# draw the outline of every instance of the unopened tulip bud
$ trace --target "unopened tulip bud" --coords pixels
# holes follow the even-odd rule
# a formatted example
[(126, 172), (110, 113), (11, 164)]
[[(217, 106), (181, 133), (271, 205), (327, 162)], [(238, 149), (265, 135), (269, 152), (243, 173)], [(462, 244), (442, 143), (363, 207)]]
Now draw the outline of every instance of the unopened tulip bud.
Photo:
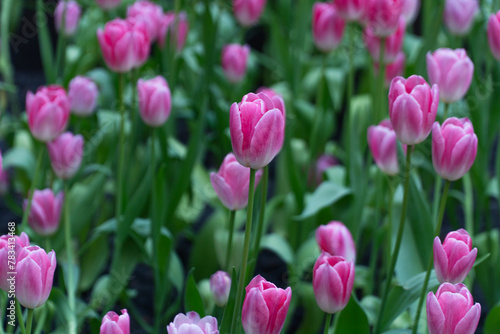
[(168, 12), (163, 15), (160, 27), (158, 44), (161, 49), (164, 47), (167, 37), (170, 38), (170, 43), (175, 46), (177, 52), (181, 52), (185, 44), (187, 37), (189, 29), (189, 24), (186, 12), (180, 12), (178, 16), (177, 22), (177, 26), (175, 26), (175, 12)]
[(381, 37), (389, 37), (397, 28), (402, 11), (403, 5), (403, 0), (368, 0), (367, 9), (368, 7), (367, 15), (368, 25), (375, 35)]
[(498, 13), (491, 14), (489, 20), (488, 19), (487, 33), (490, 49), (495, 58), (500, 61), (500, 11), (496, 12)]
[(340, 43), (343, 36), (345, 25), (344, 19), (340, 16), (336, 8), (336, 6), (330, 3), (316, 2), (313, 7), (312, 25), (314, 41), (317, 48), (324, 52), (329, 52), (335, 49)]
[(245, 75), (247, 70), (247, 66), (248, 58), (250, 52), (250, 48), (246, 45), (243, 46), (238, 44), (230, 44), (225, 46), (222, 50), (222, 57), (221, 62), (224, 73), (227, 79), (232, 83), (237, 83), (241, 81)]
[(257, 23), (263, 11), (266, 4), (266, 0), (233, 0), (233, 5), (234, 15), (236, 19), (242, 26), (247, 27), (251, 26)]
[(228, 300), (231, 287), (231, 278), (226, 272), (222, 271), (218, 271), (212, 275), (210, 279), (210, 289), (212, 293), (215, 302), (217, 306), (222, 307), (226, 305)]
[(335, 4), (337, 8), (340, 15), (347, 21), (361, 21), (366, 14), (368, 4), (368, 0), (335, 0)]
[[(67, 1), (65, 0), (60, 0), (56, 8), (54, 13), (55, 23), (56, 30), (61, 33), (61, 30), (66, 35), (70, 36), (74, 34), (78, 26), (79, 21), (81, 12), (81, 9), (77, 2), (72, 0)], [(61, 29), (64, 19), (64, 29)]]
[(152, 44), (158, 37), (158, 32), (160, 29), (161, 22), (163, 18), (163, 12), (162, 7), (150, 1), (144, 0), (139, 0), (130, 5), (127, 10), (127, 18), (132, 18), (143, 21), (145, 25), (148, 35), (149, 40)]
[(99, 93), (97, 85), (93, 81), (88, 78), (81, 76), (77, 76), (70, 81), (68, 91), (68, 97), (70, 102), (71, 108), (71, 112), (79, 116), (88, 116), (95, 112), (98, 97)]
[(475, 16), (479, 9), (479, 6), (477, 0), (446, 0), (445, 4), (444, 13), (444, 21), (445, 25), (450, 32), (455, 35), (462, 36), (467, 34), (470, 30), (474, 21)]
[(406, 23), (406, 25), (410, 25), (414, 22), (420, 8), (420, 0), (403, 0), (403, 5), (402, 12), (401, 14)]
[[(15, 282), (12, 282), (12, 280), (8, 280), (10, 277), (9, 272), (12, 272), (13, 267), (9, 268), (9, 255), (12, 255), (11, 251), (14, 250), (15, 254), (15, 258), (14, 267), (17, 262), (19, 252), (21, 247), (25, 247), (30, 245), (30, 241), (28, 236), (25, 232), (21, 232), (20, 236), (15, 235), (13, 236), (8, 234), (0, 237), (0, 288), (6, 292), (10, 290), (15, 290)], [(12, 284), (13, 289), (10, 289)], [(6, 226), (11, 227), (10, 224)]]
[[(396, 175), (399, 171), (399, 166), (397, 152), (397, 142), (396, 135), (389, 120), (382, 120), (377, 126), (370, 126), (368, 130), (368, 143), (377, 166), (385, 173), (389, 175)], [(403, 148), (406, 152), (406, 145), (403, 145)]]
[(316, 240), (321, 251), (329, 253), (331, 255), (341, 256), (348, 261), (355, 261), (356, 257), (356, 246), (349, 230), (342, 222), (336, 221), (332, 221), (326, 225), (322, 225), (317, 228), (315, 234)]
[(100, 334), (130, 334), (130, 319), (126, 309), (121, 310), (121, 315), (119, 315), (113, 311), (108, 312), (103, 318), (101, 323), (100, 330)]
[(78, 170), (82, 162), (84, 141), (83, 137), (80, 135), (74, 135), (69, 132), (65, 132), (52, 141), (47, 144), (52, 167), (57, 176), (62, 179), (68, 179), (74, 176)]
[(161, 76), (157, 76), (149, 80), (139, 79), (137, 85), (139, 105), (139, 109), (141, 117), (146, 124), (153, 127), (158, 127), (164, 124), (167, 120), (171, 111), (171, 93), (166, 80)]
[[(385, 38), (384, 61), (387, 64), (393, 62), (401, 51), (406, 30), (406, 26), (404, 20), (400, 19), (396, 30), (389, 36)], [(363, 36), (364, 41), (367, 48), (372, 58), (376, 63), (380, 62), (380, 46), (382, 39), (375, 34), (369, 25), (365, 30)]]
[[(48, 236), (54, 234), (58, 229), (60, 222), (60, 218), (64, 201), (64, 194), (60, 191), (56, 196), (51, 189), (46, 189), (42, 190), (34, 190), (31, 209), (28, 216), (28, 224), (36, 233), (42, 236)], [(28, 200), (24, 200), (24, 207), (27, 207)]]

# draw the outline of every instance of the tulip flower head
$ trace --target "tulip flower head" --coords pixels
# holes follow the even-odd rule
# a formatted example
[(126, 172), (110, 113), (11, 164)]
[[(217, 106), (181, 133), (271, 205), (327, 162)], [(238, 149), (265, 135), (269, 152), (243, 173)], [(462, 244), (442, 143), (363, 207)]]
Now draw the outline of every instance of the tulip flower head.
[(231, 287), (231, 279), (228, 273), (224, 271), (218, 271), (212, 275), (210, 279), (210, 289), (215, 302), (217, 306), (222, 307), (226, 305), (228, 300)]
[[(387, 64), (395, 61), (398, 55), (401, 51), (406, 30), (405, 20), (401, 18), (398, 25), (396, 30), (392, 34), (385, 38), (384, 61)], [(364, 31), (363, 38), (369, 52), (372, 58), (376, 63), (380, 62), (380, 46), (382, 39), (375, 34), (370, 26), (367, 26)]]
[[(61, 213), (64, 202), (64, 194), (60, 191), (56, 196), (51, 189), (46, 189), (42, 190), (35, 190), (33, 194), (31, 210), (30, 210), (28, 218), (28, 223), (33, 230), (38, 234), (42, 236), (48, 236), (54, 234), (57, 230), (59, 226)], [(29, 200), (24, 200), (24, 207), (26, 208)]]
[(163, 125), (167, 120), (171, 111), (171, 93), (167, 81), (161, 76), (155, 76), (157, 77), (147, 80), (139, 79), (137, 85), (139, 105), (139, 109), (141, 117), (146, 124), (153, 127), (158, 127)]
[(315, 234), (316, 240), (321, 251), (329, 253), (331, 255), (341, 256), (348, 261), (355, 261), (356, 257), (356, 246), (349, 230), (342, 222), (336, 221), (332, 221), (326, 225), (322, 225), (317, 228)]
[(179, 12), (177, 22), (177, 27), (175, 27), (175, 12), (168, 12), (163, 15), (160, 27), (158, 42), (160, 48), (163, 49), (168, 34), (171, 44), (175, 46), (177, 52), (181, 52), (185, 44), (187, 37), (189, 29), (189, 24), (186, 12)]
[(335, 49), (340, 43), (343, 36), (345, 25), (345, 21), (339, 14), (336, 8), (336, 6), (330, 3), (316, 2), (313, 7), (313, 12), (312, 21), (314, 42), (318, 49), (324, 52), (329, 52)]
[(161, 22), (163, 19), (163, 11), (161, 6), (154, 3), (150, 1), (144, 0), (139, 0), (130, 5), (127, 10), (127, 18), (134, 18), (143, 21), (145, 25), (148, 34), (148, 38), (151, 43), (155, 41), (158, 37), (158, 31), (160, 30)]
[(113, 311), (108, 312), (103, 318), (100, 328), (100, 334), (130, 334), (130, 319), (126, 309), (121, 310), (122, 315), (119, 315)]
[(115, 8), (120, 4), (122, 0), (95, 0), (99, 7), (100, 7), (107, 10)]
[(495, 58), (500, 61), (500, 11), (496, 12), (498, 13), (491, 14), (489, 20), (488, 19), (487, 33), (490, 49)]
[(367, 6), (369, 0), (335, 0), (335, 5), (340, 15), (347, 21), (356, 21), (360, 22), (366, 14)]
[[(379, 125), (368, 127), (368, 143), (376, 164), (382, 171), (388, 175), (395, 175), (399, 173), (399, 165), (397, 153), (397, 142), (396, 135), (389, 120), (387, 119), (380, 122)], [(405, 152), (406, 152), (406, 145), (402, 145)]]
[(192, 311), (185, 314), (180, 313), (175, 316), (174, 321), (169, 324), (167, 329), (168, 334), (190, 334), (194, 333), (199, 334), (219, 334), (217, 320), (215, 317), (210, 316), (206, 316), (200, 319), (200, 317), (197, 313)]
[(466, 35), (470, 30), (474, 21), (475, 16), (479, 9), (479, 5), (477, 0), (446, 0), (445, 4), (444, 13), (444, 21), (445, 25), (450, 32), (455, 35), (462, 36)]
[(68, 97), (70, 102), (71, 108), (71, 112), (79, 116), (89, 116), (94, 112), (96, 108), (97, 100), (99, 93), (97, 85), (93, 81), (88, 78), (81, 76), (77, 76), (70, 81), (68, 89)]
[(12, 281), (8, 281), (8, 278), (10, 278), (9, 272), (12, 272), (11, 268), (9, 268), (9, 252), (14, 248), (16, 262), (17, 264), (18, 255), (21, 248), (25, 247), (30, 245), (30, 241), (28, 236), (25, 232), (21, 232), (19, 236), (4, 235), (0, 237), (0, 288), (6, 292), (10, 291)]
[(52, 167), (57, 176), (62, 179), (68, 179), (74, 176), (80, 167), (83, 155), (84, 138), (80, 135), (74, 135), (69, 132), (65, 132), (47, 144)]
[(234, 15), (239, 24), (245, 27), (249, 27), (256, 24), (261, 16), (266, 4), (266, 0), (233, 0), (233, 7)]
[[(80, 19), (81, 9), (77, 2), (72, 0), (67, 1), (65, 0), (61, 0), (56, 7), (54, 14), (56, 30), (61, 33), (63, 29), (62, 33), (69, 36), (73, 35), (76, 31)], [(63, 21), (64, 19), (64, 27), (62, 30)]]
[(237, 83), (241, 81), (244, 77), (246, 73), (247, 69), (248, 55), (249, 57), (250, 50), (249, 46), (245, 45), (233, 44), (227, 44), (222, 50), (222, 57), (221, 62), (222, 68), (227, 79), (229, 81), (232, 83)]
[(368, 25), (375, 35), (381, 37), (389, 37), (397, 28), (402, 11), (403, 5), (403, 0), (368, 0), (367, 11)]
[(411, 25), (414, 22), (420, 8), (420, 0), (403, 0), (403, 5), (401, 14), (407, 25)]

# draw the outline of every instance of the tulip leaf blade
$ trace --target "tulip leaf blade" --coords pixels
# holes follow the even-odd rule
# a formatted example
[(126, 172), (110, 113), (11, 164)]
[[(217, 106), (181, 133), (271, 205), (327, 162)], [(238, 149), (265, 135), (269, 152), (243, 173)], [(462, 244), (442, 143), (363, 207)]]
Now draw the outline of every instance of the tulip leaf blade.
[(487, 334), (495, 334), (500, 333), (500, 306), (496, 306), (487, 315), (484, 327), (484, 333)]
[(186, 312), (193, 311), (197, 312), (201, 317), (205, 317), (205, 312), (202, 299), (197, 287), (193, 274), (195, 269), (193, 267), (189, 272), (186, 281), (184, 299), (184, 306)]
[(237, 289), (238, 276), (237, 275), (236, 270), (233, 266), (232, 268), (231, 283), (231, 287), (229, 296), (228, 301), (224, 310), (222, 318), (220, 323), (220, 327), (219, 331), (221, 334), (230, 332), (231, 325), (235, 304)]
[(363, 309), (360, 305), (357, 299), (353, 294), (346, 306), (337, 316), (339, 316), (338, 322), (336, 330), (337, 333), (347, 333), (370, 334), (370, 328), (367, 315)]
[(351, 194), (351, 189), (347, 188), (329, 181), (325, 181), (317, 188), (315, 192), (306, 199), (306, 204), (305, 208), (301, 214), (295, 218), (298, 220), (302, 220), (310, 217), (314, 215), (324, 208), (332, 205), (342, 198), (350, 194)]

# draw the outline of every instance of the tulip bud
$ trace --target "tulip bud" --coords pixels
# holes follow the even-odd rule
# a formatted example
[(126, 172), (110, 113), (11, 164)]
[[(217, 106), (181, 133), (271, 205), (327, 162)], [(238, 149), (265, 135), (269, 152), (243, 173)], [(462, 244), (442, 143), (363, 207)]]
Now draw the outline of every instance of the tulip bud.
[(241, 103), (235, 103), (231, 106), (230, 113), (230, 130), (233, 152), (236, 158), (243, 166), (255, 169), (259, 169), (268, 165), (279, 152), (283, 144), (285, 127), (285, 116), (284, 111), (280, 110), (268, 96), (262, 93), (257, 94), (249, 93), (243, 97)]
[(27, 246), (23, 247), (17, 246), (19, 250), (16, 267), (16, 297), (21, 305), (27, 308), (34, 309), (44, 304), (48, 298), (52, 289), (54, 272), (57, 264), (55, 252), (53, 250), (47, 254), (45, 250), (37, 246)]
[[(386, 87), (390, 87), (390, 85), (393, 79), (404, 74), (405, 64), (405, 62), (406, 58), (404, 53), (403, 52), (399, 52), (394, 61), (389, 64), (387, 64), (385, 74), (385, 85)], [(378, 71), (378, 63), (376, 66)]]
[(97, 102), (97, 98), (99, 93), (97, 85), (91, 80), (85, 77), (81, 76), (77, 76), (70, 81), (68, 91), (68, 96), (70, 103), (71, 107), (71, 111), (75, 114), (79, 116), (89, 116), (95, 111)]
[[(389, 175), (395, 175), (399, 173), (399, 166), (397, 152), (397, 144), (396, 135), (390, 122), (388, 119), (382, 121), (376, 126), (370, 126), (368, 130), (368, 143), (377, 166), (385, 173)], [(405, 152), (406, 150), (406, 145), (402, 145)], [(339, 253), (334, 255), (340, 255)]]
[[(406, 29), (405, 23), (403, 19), (400, 19), (396, 30), (389, 36), (385, 38), (384, 61), (387, 64), (393, 62), (401, 51)], [(375, 35), (373, 31), (370, 26), (367, 26), (364, 31), (363, 38), (366, 46), (371, 56), (377, 63), (380, 62), (380, 48), (381, 38)]]
[(328, 3), (316, 2), (313, 7), (312, 25), (314, 41), (317, 48), (324, 52), (329, 52), (335, 49), (340, 43), (343, 36), (345, 25), (344, 21), (338, 12), (335, 5)]
[(388, 37), (396, 30), (402, 12), (403, 0), (368, 0), (368, 12), (367, 10), (368, 25), (375, 35), (381, 37)]
[(139, 79), (137, 85), (139, 105), (139, 109), (141, 117), (146, 124), (153, 127), (158, 127), (164, 124), (170, 115), (171, 109), (171, 95), (169, 87), (166, 80), (161, 76), (156, 76), (155, 78), (146, 80)]
[(70, 104), (65, 91), (62, 87), (55, 85), (40, 87), (35, 94), (28, 92), (26, 98), (26, 109), (28, 121), (28, 125), (33, 136), (39, 141), (46, 142), (53, 140), (66, 128), (70, 112)]
[(61, 33), (61, 28), (64, 19), (64, 25), (63, 34), (70, 36), (74, 34), (78, 26), (79, 21), (81, 12), (81, 9), (77, 2), (72, 0), (67, 1), (65, 0), (61, 0), (56, 7), (54, 14), (56, 30)]
[(447, 28), (452, 34), (460, 36), (466, 35), (470, 30), (476, 14), (478, 12), (479, 6), (477, 0), (446, 0), (445, 4), (444, 13), (444, 22)]
[(391, 83), (389, 91), (389, 111), (391, 123), (398, 139), (404, 144), (410, 145), (414, 145), (419, 143), (426, 139), (430, 132), (431, 128), (436, 116), (439, 103), (439, 89), (437, 85), (430, 87), (422, 77), (414, 75), (406, 79), (397, 76)]
[(9, 268), (9, 259), (9, 251), (15, 250), (15, 259), (17, 264), (18, 255), (20, 248), (25, 247), (30, 245), (30, 241), (28, 236), (25, 232), (21, 232), (20, 236), (14, 235), (15, 236), (8, 235), (4, 235), (0, 237), (0, 288), (6, 292), (10, 290), (11, 283), (14, 284), (16, 283), (8, 280), (11, 276), (6, 273), (13, 272), (13, 268)]
[(318, 245), (321, 251), (329, 253), (331, 255), (340, 256), (349, 261), (355, 261), (356, 257), (356, 246), (349, 230), (342, 222), (336, 221), (331, 221), (326, 225), (322, 225), (317, 228), (315, 234)]
[(80, 167), (83, 155), (84, 138), (80, 135), (74, 135), (69, 132), (65, 132), (52, 141), (47, 144), (49, 154), (53, 170), (58, 177), (62, 179), (68, 179), (74, 176)]
[(495, 58), (500, 61), (500, 10), (495, 14), (491, 14), (491, 15), (488, 21), (487, 32), (488, 40), (491, 51)]
[[(29, 226), (38, 234), (42, 236), (48, 236), (54, 234), (57, 230), (59, 226), (61, 213), (64, 201), (64, 195), (61, 191), (55, 196), (51, 189), (45, 189), (43, 190), (35, 190), (33, 194), (31, 210), (29, 211), (28, 222)], [(29, 200), (24, 200), (24, 208), (26, 209)]]
[[(241, 165), (235, 158), (234, 154), (229, 153), (225, 158), (217, 173), (212, 172), (210, 175), (210, 179), (213, 187), (217, 195), (225, 207), (226, 207), (230, 210), (239, 210), (244, 208), (247, 206), (248, 200), (250, 169)], [(257, 187), (262, 175), (262, 171), (260, 170), (256, 172), (255, 181), (255, 187)]]
[(286, 290), (276, 287), (273, 283), (266, 281), (261, 275), (256, 275), (246, 288), (246, 294), (243, 305), (242, 314), (242, 322), (244, 330), (246, 334), (279, 334), (283, 327), (286, 318), (292, 295), (291, 287), (287, 287)]
[(463, 281), (471, 269), (475, 261), (477, 254), (477, 248), (472, 249), (472, 239), (464, 228), (448, 233), (442, 245), (439, 237), (435, 237), (433, 246), (434, 254), (434, 266), (437, 278), (440, 283), (448, 282), (453, 284), (463, 282)]
[(163, 12), (162, 7), (152, 2), (145, 0), (140, 0), (135, 2), (127, 8), (127, 18), (133, 18), (144, 22), (148, 37), (150, 43), (154, 42), (158, 37), (158, 31), (160, 30), (160, 26), (163, 19)]
[(218, 271), (212, 275), (210, 279), (210, 289), (212, 293), (215, 302), (217, 306), (222, 307), (226, 305), (228, 300), (231, 287), (231, 278), (226, 272), (222, 271)]
[(266, 4), (266, 0), (234, 0), (233, 5), (234, 15), (239, 24), (245, 27), (248, 27), (256, 24), (262, 14), (263, 11)]
[(186, 41), (189, 28), (189, 24), (186, 12), (180, 12), (178, 16), (177, 23), (177, 27), (175, 27), (175, 12), (167, 12), (163, 17), (160, 25), (159, 38), (158, 42), (160, 49), (163, 49), (168, 34), (171, 44), (175, 46), (177, 52), (181, 52), (184, 46)]
[[(316, 180), (312, 180), (314, 179), (314, 172), (311, 168), (309, 175), (308, 173), (308, 184), (312, 185), (316, 184), (317, 185), (321, 184), (323, 182), (324, 172), (331, 167), (332, 167), (338, 164), (337, 158), (336, 160), (334, 156), (327, 154), (322, 154), (316, 161), (316, 169), (315, 174)], [(316, 183), (313, 182), (315, 181)]]
[(467, 55), (465, 49), (459, 49), (453, 50), (445, 48), (436, 50), (433, 54), (427, 52), (427, 68), (430, 84), (438, 84), (441, 102), (452, 103), (462, 99), (469, 88), (473, 75), (474, 69), (474, 65)]
[(229, 82), (233, 83), (237, 83), (241, 81), (245, 75), (247, 70), (247, 64), (248, 56), (250, 52), (250, 48), (246, 45), (242, 46), (237, 44), (227, 44), (222, 50), (222, 57), (221, 61), (223, 70), (226, 77)]
[(198, 313), (192, 311), (185, 314), (180, 313), (175, 316), (174, 321), (169, 324), (167, 328), (168, 334), (190, 334), (194, 333), (201, 334), (219, 334), (217, 320), (215, 317), (210, 316), (206, 316), (200, 319)]
[(406, 23), (406, 25), (410, 25), (414, 22), (420, 8), (420, 0), (403, 0), (403, 4), (402, 11), (401, 15), (404, 20)]
[(368, 0), (335, 0), (335, 5), (341, 17), (342, 17), (347, 21), (361, 21), (366, 14), (366, 8), (368, 4)]
[(313, 270), (313, 287), (317, 303), (321, 310), (327, 313), (333, 314), (345, 308), (350, 298), (353, 286), (355, 275), (354, 263), (351, 261), (346, 261), (343, 257), (331, 255), (323, 251), (315, 263)]
[(130, 334), (130, 319), (126, 309), (121, 310), (122, 315), (119, 315), (113, 311), (109, 311), (103, 318), (100, 328), (100, 334)]
[(469, 170), (474, 162), (477, 151), (478, 140), (473, 128), (472, 124), (468, 118), (464, 118), (460, 119), (453, 117), (445, 120), (441, 127), (437, 121), (433, 124), (432, 147), (432, 157), (434, 169), (438, 175), (447, 180), (454, 181), (465, 175)]
[(479, 303), (475, 303), (471, 294), (465, 285), (460, 283), (455, 285), (448, 283), (441, 284), (436, 293), (430, 292), (427, 297), (427, 319), (429, 334), (473, 334), (477, 327), (481, 313), (481, 307)]
[(99, 7), (100, 6), (102, 8), (107, 10), (115, 8), (120, 4), (122, 0), (95, 0)]

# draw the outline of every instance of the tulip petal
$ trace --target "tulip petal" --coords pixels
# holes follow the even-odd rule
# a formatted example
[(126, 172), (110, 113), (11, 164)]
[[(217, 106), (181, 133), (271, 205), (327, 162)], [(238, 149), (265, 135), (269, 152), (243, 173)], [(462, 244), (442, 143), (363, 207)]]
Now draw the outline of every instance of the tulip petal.
[(479, 303), (476, 303), (456, 325), (453, 334), (473, 334), (475, 331), (479, 322), (481, 313), (481, 307)]
[(252, 334), (265, 333), (265, 329), (269, 321), (269, 309), (265, 306), (266, 302), (261, 292), (258, 288), (251, 288), (247, 293), (244, 302), (242, 312), (242, 320), (244, 331), (248, 334)]
[(445, 316), (437, 299), (433, 292), (429, 292), (427, 298), (427, 320), (428, 324), (429, 334), (442, 334), (443, 332), (445, 320)]
[(43, 286), (42, 268), (31, 257), (27, 257), (20, 261), (19, 261), (16, 267), (16, 296), (19, 302), (25, 307), (32, 309), (34, 309), (40, 306), (40, 302)]
[(283, 115), (279, 109), (275, 108), (270, 110), (264, 114), (255, 127), (255, 131), (251, 140), (250, 153), (252, 160), (250, 167), (254, 169), (259, 169), (267, 166), (278, 153), (280, 151), (283, 144), (284, 136), (284, 128), (285, 124)]

